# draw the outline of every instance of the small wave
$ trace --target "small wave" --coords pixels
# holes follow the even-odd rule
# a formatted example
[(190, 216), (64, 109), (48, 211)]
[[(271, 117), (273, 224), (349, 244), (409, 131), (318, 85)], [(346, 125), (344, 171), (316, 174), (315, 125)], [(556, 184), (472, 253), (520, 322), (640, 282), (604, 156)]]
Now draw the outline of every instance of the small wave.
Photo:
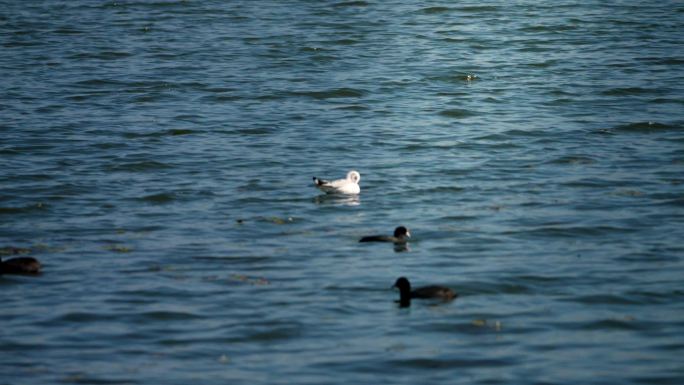
[(544, 136), (544, 134), (537, 130), (528, 130), (516, 129), (512, 129), (504, 132), (507, 136), (514, 137), (537, 137)]
[(273, 129), (269, 128), (240, 128), (242, 129), (237, 129), (229, 132), (232, 134), (247, 135), (268, 135), (273, 133)]
[(367, 91), (350, 88), (339, 88), (337, 89), (333, 89), (321, 91), (306, 91), (292, 92), (291, 95), (296, 96), (304, 96), (322, 100), (326, 99), (337, 98), (358, 98), (363, 97)]
[[(452, 74), (442, 75), (438, 75), (427, 77), (427, 79), (431, 81), (451, 83), (470, 83), (474, 81), (480, 80), (480, 77), (474, 74), (470, 73), (460, 74), (456, 75)], [(437, 93), (437, 95), (442, 96), (464, 96), (469, 94), (465, 92), (451, 91), (446, 92), (442, 91)]]
[(175, 200), (177, 196), (173, 193), (157, 193), (159, 194), (154, 194), (142, 197), (139, 199), (142, 201), (158, 204), (168, 203)]
[(451, 118), (463, 118), (472, 116), (477, 115), (477, 113), (469, 110), (459, 109), (447, 109), (449, 110), (444, 110), (439, 112), (439, 115)]
[(601, 92), (602, 95), (609, 96), (618, 96), (639, 95), (658, 93), (661, 93), (661, 90), (644, 88), (640, 87), (625, 87), (623, 88), (614, 88)]
[(530, 294), (535, 292), (530, 286), (519, 283), (506, 283), (486, 281), (467, 281), (459, 284), (459, 293), (466, 295), (470, 294), (471, 295), (475, 294), (479, 295), (494, 294)]
[(13, 215), (31, 213), (31, 212), (45, 210), (47, 207), (47, 205), (43, 203), (38, 203), (34, 204), (28, 205), (21, 207), (0, 207), (0, 215)]
[(51, 113), (62, 110), (66, 107), (65, 105), (57, 104), (51, 104), (43, 106), (36, 108), (35, 112), (40, 113), (44, 113), (46, 114)]
[(171, 168), (173, 167), (165, 163), (154, 161), (139, 161), (141, 162), (117, 163), (106, 168), (110, 171), (123, 172), (143, 172), (159, 170)]
[(656, 98), (649, 101), (649, 103), (658, 104), (671, 104), (684, 105), (684, 99), (668, 98), (664, 98), (660, 97), (662, 98)]
[(119, 376), (116, 378), (109, 378), (105, 377), (97, 376), (91, 373), (87, 373), (79, 371), (74, 372), (65, 372), (65, 377), (59, 382), (66, 383), (81, 384), (104, 385), (123, 385), (137, 383), (138, 381), (133, 379), (132, 377), (128, 378)]
[(402, 370), (411, 369), (435, 369), (458, 368), (491, 367), (496, 368), (514, 365), (515, 361), (512, 359), (485, 359), (471, 358), (449, 359), (412, 358), (412, 359), (391, 360), (388, 364)]
[(654, 57), (650, 58), (646, 58), (642, 60), (652, 65), (658, 65), (675, 66), (684, 64), (684, 59), (676, 57), (670, 57), (666, 58), (658, 57)]
[(597, 305), (608, 305), (612, 304), (617, 305), (630, 305), (641, 304), (644, 302), (635, 299), (634, 297), (630, 297), (619, 295), (599, 294), (594, 295), (588, 295), (570, 298), (569, 297), (566, 301), (576, 302), (584, 304)]
[(429, 7), (421, 9), (420, 12), (426, 14), (432, 15), (433, 14), (439, 14), (448, 12), (452, 10), (452, 8), (446, 7), (436, 6), (432, 6), (434, 7)]
[(576, 278), (573, 276), (561, 276), (539, 275), (526, 275), (522, 275), (516, 276), (512, 279), (523, 283), (535, 286), (557, 285), (561, 285), (565, 282), (573, 282)]
[(364, 7), (369, 5), (369, 3), (365, 1), (345, 1), (347, 2), (342, 2), (336, 3), (331, 6), (339, 8), (342, 7)]
[(503, 141), (510, 140), (510, 139), (507, 135), (499, 133), (492, 133), (494, 134), (489, 134), (474, 138), (474, 140), (479, 141)]
[(472, 13), (487, 12), (494, 11), (498, 11), (500, 7), (498, 6), (461, 6), (456, 8), (455, 9), (461, 12)]
[(547, 32), (547, 31), (551, 32), (555, 30), (555, 26), (541, 25), (527, 25), (525, 26), (518, 29), (518, 30), (522, 32)]
[(678, 198), (666, 199), (661, 201), (657, 203), (657, 205), (664, 206), (669, 206), (684, 207), (684, 197), (680, 197)]
[(566, 165), (564, 164), (575, 165), (581, 165), (592, 164), (596, 162), (593, 158), (588, 157), (579, 155), (566, 155), (568, 156), (563, 156), (552, 160), (547, 163), (552, 164), (561, 164)]
[(267, 342), (281, 340), (286, 340), (291, 338), (301, 336), (301, 331), (299, 326), (294, 326), (290, 327), (284, 326), (286, 327), (281, 327), (271, 328), (267, 330), (256, 332), (250, 334), (246, 337), (246, 341)]
[(452, 193), (464, 191), (464, 187), (454, 186), (437, 186), (433, 187), (419, 190), (413, 190), (418, 195), (429, 195), (435, 193)]
[(127, 84), (121, 81), (105, 79), (88, 79), (80, 81), (74, 83), (79, 86), (98, 88), (105, 86), (119, 86)]
[(369, 110), (369, 108), (363, 105), (345, 105), (343, 106), (335, 107), (335, 109), (342, 110), (358, 111), (362, 111)]
[(90, 323), (94, 321), (112, 320), (112, 314), (95, 313), (89, 312), (70, 312), (58, 316), (50, 320), (50, 324), (62, 322), (71, 323), (79, 322)]
[(187, 129), (171, 129), (167, 131), (167, 134), (173, 136), (187, 135), (196, 133), (196, 131), (195, 130)]
[(353, 45), (359, 43), (359, 41), (358, 40), (350, 39), (338, 39), (340, 40), (335, 40), (330, 42), (330, 44), (337, 45), (345, 45), (343, 46)]
[(649, 132), (665, 130), (672, 130), (681, 129), (681, 127), (672, 125), (649, 121), (650, 122), (639, 122), (620, 125), (613, 127), (611, 131), (622, 132)]
[(189, 312), (169, 311), (150, 311), (137, 315), (136, 318), (142, 318), (145, 320), (159, 320), (163, 321), (180, 320), (200, 319), (202, 317), (195, 314)]
[(129, 139), (144, 138), (149, 138), (169, 136), (174, 136), (194, 134), (198, 132), (190, 129), (169, 129), (167, 130), (163, 130), (148, 132), (128, 132), (123, 134), (124, 137)]
[(530, 63), (526, 64), (527, 67), (536, 68), (546, 68), (551, 67), (557, 64), (559, 60), (552, 59), (551, 59), (543, 61)]
[(642, 262), (651, 264), (656, 263), (660, 263), (671, 262), (675, 263), (680, 261), (679, 255), (682, 254), (682, 250), (666, 250), (654, 252), (655, 251), (645, 252), (637, 252), (625, 254), (615, 258), (616, 261), (631, 262), (635, 262), (640, 263)]
[(87, 60), (91, 59), (98, 60), (114, 60), (121, 59), (133, 56), (133, 54), (129, 52), (119, 51), (104, 51), (100, 52), (81, 52), (71, 55), (68, 59), (77, 60)]
[(560, 237), (575, 238), (580, 237), (603, 236), (610, 234), (621, 234), (634, 232), (638, 230), (631, 228), (626, 228), (611, 226), (546, 226), (525, 230), (505, 232), (506, 235), (527, 235), (537, 237)]
[(543, 43), (527, 42), (526, 45), (518, 49), (519, 52), (532, 53), (540, 53), (544, 52), (553, 51), (556, 49), (555, 46), (547, 46)]
[(584, 330), (607, 330), (605, 329), (614, 330), (643, 330), (648, 329), (648, 327), (630, 317), (625, 317), (621, 319), (606, 319), (582, 324), (578, 325), (578, 328)]
[(466, 221), (475, 220), (479, 218), (478, 216), (460, 215), (448, 215), (450, 216), (445, 216), (441, 218), (440, 219), (444, 221)]
[(58, 28), (52, 31), (56, 34), (67, 35), (73, 35), (82, 34), (85, 32), (80, 30), (67, 27), (61, 27), (63, 28)]
[(201, 98), (202, 102), (230, 102), (243, 99), (243, 98), (244, 97), (235, 95), (227, 94), (218, 94), (214, 95), (208, 95)]

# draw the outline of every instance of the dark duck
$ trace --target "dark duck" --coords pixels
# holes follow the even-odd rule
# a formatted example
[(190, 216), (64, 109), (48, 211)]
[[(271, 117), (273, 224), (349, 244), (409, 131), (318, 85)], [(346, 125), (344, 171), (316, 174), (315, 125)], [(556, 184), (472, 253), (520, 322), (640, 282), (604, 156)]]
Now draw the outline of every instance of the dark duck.
[(392, 236), (376, 235), (370, 236), (366, 236), (360, 239), (359, 242), (390, 242), (398, 244), (406, 243), (410, 237), (410, 233), (408, 229), (404, 226), (396, 227)]
[(5, 274), (15, 274), (34, 275), (40, 273), (41, 266), (40, 262), (36, 259), (31, 257), (16, 257), (18, 258), (13, 258), (3, 261), (0, 257), (0, 275)]
[(444, 301), (450, 301), (456, 298), (458, 294), (448, 287), (433, 285), (421, 287), (412, 290), (411, 285), (408, 279), (404, 277), (400, 277), (396, 281), (393, 287), (398, 288), (400, 292), (400, 299), (399, 301), (400, 307), (408, 307), (411, 303), (411, 299), (434, 299)]

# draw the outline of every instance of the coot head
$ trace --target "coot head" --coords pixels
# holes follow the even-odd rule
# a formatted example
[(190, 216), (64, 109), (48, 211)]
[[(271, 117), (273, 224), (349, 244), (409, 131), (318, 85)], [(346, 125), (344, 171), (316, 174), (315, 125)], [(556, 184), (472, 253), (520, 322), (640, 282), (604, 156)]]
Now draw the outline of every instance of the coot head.
[(399, 288), (400, 292), (404, 292), (405, 291), (410, 293), (411, 287), (410, 283), (406, 277), (399, 277), (395, 282), (393, 286), (395, 288)]
[(394, 283), (393, 287), (398, 288), (400, 292), (400, 300), (398, 301), (401, 307), (409, 307), (411, 302), (411, 285), (406, 277), (400, 277)]
[(405, 227), (404, 226), (400, 226), (395, 228), (394, 233), (394, 237), (398, 238), (399, 239), (410, 238), (410, 234), (409, 230)]

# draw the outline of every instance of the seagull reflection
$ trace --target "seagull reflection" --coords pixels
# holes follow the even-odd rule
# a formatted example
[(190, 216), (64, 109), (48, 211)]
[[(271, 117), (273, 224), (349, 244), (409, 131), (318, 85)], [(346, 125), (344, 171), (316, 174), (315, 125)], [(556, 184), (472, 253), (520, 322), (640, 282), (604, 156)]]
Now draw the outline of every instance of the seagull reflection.
[(327, 194), (323, 194), (317, 196), (313, 198), (314, 203), (321, 205), (346, 206), (356, 206), (360, 205), (360, 195), (339, 195)]

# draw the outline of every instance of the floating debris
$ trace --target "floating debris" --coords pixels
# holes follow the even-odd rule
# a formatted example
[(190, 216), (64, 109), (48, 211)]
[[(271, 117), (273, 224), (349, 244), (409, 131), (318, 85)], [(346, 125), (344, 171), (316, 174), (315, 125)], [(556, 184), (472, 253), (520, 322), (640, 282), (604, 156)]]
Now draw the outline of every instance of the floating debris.
[(500, 321), (495, 321), (492, 323), (489, 322), (485, 319), (476, 319), (471, 322), (472, 324), (473, 325), (477, 327), (493, 329), (494, 331), (499, 332), (502, 330), (502, 326)]
[(25, 248), (9, 246), (4, 247), (0, 248), (0, 256), (5, 256), (21, 254), (27, 254), (31, 252), (31, 248)]
[(266, 217), (262, 219), (268, 222), (280, 225), (290, 223), (294, 221), (295, 220), (291, 217), (283, 218), (273, 216), (275, 217)]
[(132, 249), (128, 247), (121, 245), (110, 245), (105, 247), (106, 250), (112, 251), (120, 253), (127, 253), (132, 251)]
[(480, 319), (476, 319), (471, 322), (474, 326), (481, 327), (482, 327), (486, 326), (487, 322), (486, 320)]
[(623, 190), (618, 190), (613, 193), (613, 195), (618, 196), (639, 197), (644, 195), (644, 193), (638, 190), (630, 189), (621, 189)]
[(267, 279), (262, 277), (256, 278), (252, 278), (242, 274), (234, 274), (230, 276), (230, 279), (233, 280), (246, 283), (253, 285), (269, 285), (270, 283)]
[[(292, 217), (281, 217), (275, 216), (265, 217), (262, 216), (254, 218), (254, 220), (264, 222), (280, 225), (292, 223), (296, 220)], [(244, 224), (248, 219), (243, 218), (239, 218), (235, 220), (237, 224)]]

